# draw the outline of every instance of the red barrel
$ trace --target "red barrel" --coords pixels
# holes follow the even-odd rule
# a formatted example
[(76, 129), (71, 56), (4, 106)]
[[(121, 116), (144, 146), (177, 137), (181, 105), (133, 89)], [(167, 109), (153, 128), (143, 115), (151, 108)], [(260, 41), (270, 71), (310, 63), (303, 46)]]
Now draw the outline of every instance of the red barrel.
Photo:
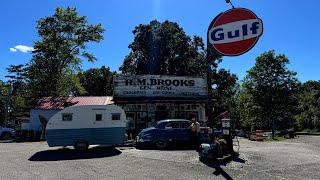
[(263, 140), (263, 134), (264, 134), (263, 130), (256, 130), (256, 141), (262, 142)]

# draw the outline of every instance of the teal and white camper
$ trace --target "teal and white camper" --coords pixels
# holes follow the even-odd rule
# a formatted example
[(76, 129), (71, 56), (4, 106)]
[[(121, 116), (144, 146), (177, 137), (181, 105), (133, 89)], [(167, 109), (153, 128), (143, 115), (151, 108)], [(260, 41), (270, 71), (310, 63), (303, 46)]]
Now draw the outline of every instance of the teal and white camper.
[(61, 146), (74, 146), (75, 149), (82, 150), (87, 149), (91, 145), (104, 145), (113, 146), (118, 144), (122, 144), (125, 138), (126, 118), (125, 112), (121, 107), (114, 105), (87, 105), (85, 106), (73, 106), (66, 108), (59, 112), (54, 115), (49, 121), (46, 128), (46, 138), (47, 142), (50, 147)]

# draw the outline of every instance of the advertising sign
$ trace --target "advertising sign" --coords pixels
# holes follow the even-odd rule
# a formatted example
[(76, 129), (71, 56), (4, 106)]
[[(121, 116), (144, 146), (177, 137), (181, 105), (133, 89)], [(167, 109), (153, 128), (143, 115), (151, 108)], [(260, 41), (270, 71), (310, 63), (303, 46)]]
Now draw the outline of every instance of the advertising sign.
[(134, 75), (132, 76), (114, 76), (114, 99), (121, 98), (158, 98), (171, 99), (173, 100), (181, 98), (184, 99), (207, 99), (207, 81), (205, 77), (198, 77), (176, 76), (148, 75)]
[(247, 52), (254, 47), (257, 42), (259, 38), (263, 33), (263, 24), (262, 20), (257, 17), (253, 12), (247, 9), (243, 8), (234, 8), (222, 13), (215, 18), (211, 23), (208, 30), (208, 43), (219, 53), (224, 56), (237, 56)]

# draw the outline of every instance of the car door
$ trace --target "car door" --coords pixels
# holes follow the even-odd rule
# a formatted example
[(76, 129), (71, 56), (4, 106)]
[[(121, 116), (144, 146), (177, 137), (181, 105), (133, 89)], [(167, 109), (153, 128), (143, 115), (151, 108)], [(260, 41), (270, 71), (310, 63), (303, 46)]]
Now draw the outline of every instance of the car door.
[(192, 136), (191, 129), (188, 127), (190, 127), (190, 123), (188, 122), (181, 122), (180, 125), (180, 132), (179, 132), (181, 137), (180, 141), (184, 143), (188, 143), (192, 141)]
[(168, 123), (165, 127), (164, 131), (165, 133), (164, 137), (165, 137), (167, 141), (172, 142), (180, 141), (179, 140), (179, 123), (177, 122), (172, 122)]

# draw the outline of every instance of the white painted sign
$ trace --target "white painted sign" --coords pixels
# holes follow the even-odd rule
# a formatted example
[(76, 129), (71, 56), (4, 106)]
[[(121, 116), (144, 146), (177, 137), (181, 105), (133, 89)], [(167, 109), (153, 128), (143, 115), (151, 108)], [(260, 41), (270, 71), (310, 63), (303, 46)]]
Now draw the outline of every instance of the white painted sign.
[(207, 81), (205, 77), (199, 77), (177, 76), (173, 76), (151, 75), (135, 75), (131, 76), (114, 76), (114, 98), (141, 98), (145, 97), (172, 98), (182, 98), (203, 99), (207, 99)]
[(225, 128), (230, 128), (230, 119), (222, 119), (222, 127)]
[(227, 129), (223, 129), (223, 135), (229, 135), (230, 133), (231, 132)]

